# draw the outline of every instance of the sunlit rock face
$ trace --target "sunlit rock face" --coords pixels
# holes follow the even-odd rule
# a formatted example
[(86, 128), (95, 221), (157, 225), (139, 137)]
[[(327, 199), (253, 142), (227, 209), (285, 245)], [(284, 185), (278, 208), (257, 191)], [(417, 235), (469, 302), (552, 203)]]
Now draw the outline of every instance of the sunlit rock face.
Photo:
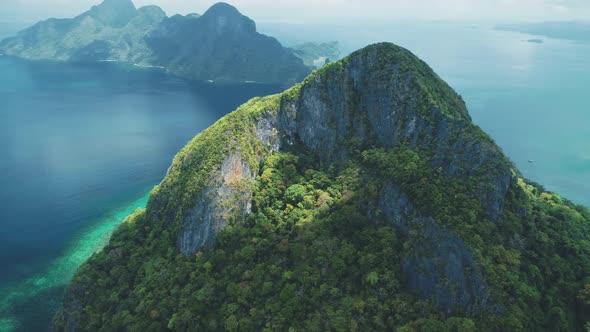
[(193, 209), (189, 211), (182, 222), (183, 226), (178, 236), (178, 247), (184, 255), (191, 255), (203, 248), (209, 248), (214, 245), (217, 234), (233, 220), (243, 219), (250, 211), (252, 194), (244, 186), (255, 179), (255, 175), (241, 157), (240, 153), (231, 153), (224, 161), (221, 168), (215, 175), (211, 185), (201, 191)]

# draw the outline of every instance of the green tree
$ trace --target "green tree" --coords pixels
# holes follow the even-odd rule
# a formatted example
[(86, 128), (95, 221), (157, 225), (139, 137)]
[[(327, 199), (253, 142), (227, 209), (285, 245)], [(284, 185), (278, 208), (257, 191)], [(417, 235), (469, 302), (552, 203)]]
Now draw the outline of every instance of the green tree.
[(306, 189), (303, 185), (299, 184), (294, 184), (287, 189), (285, 193), (285, 198), (289, 203), (296, 204), (302, 201), (304, 197), (307, 193)]
[(369, 284), (374, 285), (379, 281), (379, 276), (377, 272), (373, 271), (369, 273), (366, 278), (367, 282), (369, 282)]

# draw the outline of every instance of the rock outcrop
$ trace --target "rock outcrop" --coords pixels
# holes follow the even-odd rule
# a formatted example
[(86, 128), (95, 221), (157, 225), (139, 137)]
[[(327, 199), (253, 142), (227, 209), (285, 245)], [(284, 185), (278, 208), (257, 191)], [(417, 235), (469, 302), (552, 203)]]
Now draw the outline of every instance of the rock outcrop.
[(255, 174), (244, 161), (239, 152), (232, 152), (223, 162), (221, 168), (214, 176), (211, 184), (200, 192), (194, 207), (184, 218), (182, 223), (183, 227), (178, 236), (178, 247), (184, 255), (191, 255), (203, 248), (209, 248), (214, 245), (217, 234), (231, 222), (233, 218), (243, 219), (250, 212), (252, 195), (247, 188), (248, 184), (254, 181)]
[[(482, 193), (480, 199), (490, 219), (496, 220), (502, 215), (504, 198), (514, 178), (510, 163), (506, 161), (498, 147), (490, 139), (474, 140), (470, 136), (457, 134), (465, 130), (475, 130), (462, 100), (423, 63), (416, 59), (410, 68), (394, 59), (412, 59), (414, 55), (389, 43), (369, 47), (309, 78), (301, 85), (294, 88), (297, 98), (282, 98), (276, 109), (259, 117), (252, 125), (255, 129), (257, 143), (248, 142), (256, 156), (254, 165), (273, 152), (292, 145), (301, 145), (316, 153), (323, 165), (343, 165), (351, 158), (348, 146), (351, 140), (362, 146), (379, 146), (388, 149), (403, 144), (415, 149), (428, 149), (435, 152), (432, 167), (451, 177), (473, 177), (483, 168), (492, 165), (487, 174), (480, 174), (477, 180), (487, 185), (492, 181), (492, 188)], [(380, 219), (398, 228), (406, 236), (430, 239), (428, 245), (414, 252), (403, 263), (409, 286), (425, 297), (433, 297), (436, 304), (449, 311), (457, 307), (467, 310), (479, 310), (486, 306), (486, 287), (469, 247), (458, 237), (437, 223), (431, 216), (418, 214), (409, 198), (393, 182), (383, 188), (378, 205), (383, 215)], [(243, 220), (249, 209), (250, 192), (238, 192), (228, 185), (227, 177), (239, 173), (239, 180), (254, 181), (255, 173), (231, 147), (223, 156), (224, 160), (219, 170), (213, 171), (209, 184), (198, 193), (192, 207), (180, 217), (182, 226), (178, 236), (178, 247), (186, 256), (208, 248), (215, 242), (216, 235), (232, 220)], [(438, 105), (421, 99), (434, 89), (435, 93), (451, 97)], [(165, 218), (162, 214), (151, 215), (148, 207), (148, 215), (155, 220)], [(168, 211), (181, 211), (180, 206), (166, 206)], [(173, 198), (172, 205), (180, 202)], [(192, 169), (187, 165), (186, 173)]]

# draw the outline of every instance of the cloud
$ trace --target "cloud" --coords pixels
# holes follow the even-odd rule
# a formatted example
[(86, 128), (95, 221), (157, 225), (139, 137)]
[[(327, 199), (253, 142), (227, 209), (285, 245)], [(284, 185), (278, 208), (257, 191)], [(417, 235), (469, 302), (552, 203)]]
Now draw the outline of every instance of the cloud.
[[(584, 19), (590, 17), (590, 1), (586, 0), (319, 0), (226, 0), (245, 14), (256, 20), (276, 21), (291, 20), (348, 19), (352, 18), (363, 19), (423, 19), (492, 20), (565, 20)], [(9, 0), (9, 4), (3, 4), (0, 20), (6, 21), (17, 20), (33, 21), (48, 17), (71, 17), (100, 2), (100, 0)], [(140, 6), (154, 4), (161, 6), (168, 14), (196, 12), (201, 13), (217, 1), (201, 0), (135, 0), (136, 5)]]

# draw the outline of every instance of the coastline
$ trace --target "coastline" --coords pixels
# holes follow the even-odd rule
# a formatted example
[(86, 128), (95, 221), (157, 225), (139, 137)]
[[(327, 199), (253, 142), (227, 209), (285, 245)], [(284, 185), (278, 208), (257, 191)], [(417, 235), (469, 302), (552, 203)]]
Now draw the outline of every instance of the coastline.
[(107, 59), (92, 61), (74, 61), (59, 59), (51, 59), (43, 58), (41, 59), (24, 57), (16, 55), (4, 54), (0, 53), (0, 56), (13, 58), (22, 61), (58, 63), (69, 64), (115, 64), (143, 70), (159, 70), (177, 78), (191, 82), (221, 85), (239, 85), (243, 84), (272, 85), (279, 85), (288, 88), (284, 83), (272, 82), (267, 82), (252, 80), (235, 80), (223, 78), (211, 79), (194, 79), (181, 74), (176, 73), (165, 66), (161, 66), (129, 62), (127, 61), (112, 59)]
[[(148, 193), (122, 207), (109, 212), (105, 217), (92, 224), (68, 245), (61, 256), (55, 258), (47, 268), (41, 270), (22, 281), (12, 284), (0, 289), (0, 331), (15, 331), (22, 327), (23, 323), (11, 310), (14, 305), (23, 302), (34, 301), (36, 297), (52, 291), (59, 291), (65, 288), (81, 265), (85, 263), (93, 254), (102, 250), (108, 243), (112, 234), (121, 223), (136, 210), (145, 208), (150, 194)], [(48, 304), (50, 310), (57, 309)]]

